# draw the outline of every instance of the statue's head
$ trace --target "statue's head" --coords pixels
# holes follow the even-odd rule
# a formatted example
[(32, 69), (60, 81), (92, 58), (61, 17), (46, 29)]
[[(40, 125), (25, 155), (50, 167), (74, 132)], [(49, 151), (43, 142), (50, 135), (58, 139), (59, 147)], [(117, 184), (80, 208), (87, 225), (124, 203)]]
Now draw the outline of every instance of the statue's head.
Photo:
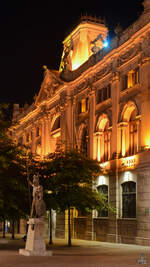
[(36, 187), (37, 186), (39, 185), (39, 175), (37, 174), (36, 173), (33, 177), (33, 183)]

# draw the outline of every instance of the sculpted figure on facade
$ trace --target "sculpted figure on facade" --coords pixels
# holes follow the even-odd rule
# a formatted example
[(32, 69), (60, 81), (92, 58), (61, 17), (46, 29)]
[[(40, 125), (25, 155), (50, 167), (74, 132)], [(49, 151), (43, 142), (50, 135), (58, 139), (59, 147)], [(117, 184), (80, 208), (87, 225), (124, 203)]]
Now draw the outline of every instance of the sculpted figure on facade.
[(70, 53), (71, 53), (72, 50), (73, 52), (73, 41), (71, 37), (67, 46), (66, 44), (64, 47), (64, 50), (61, 62), (61, 71), (70, 70), (72, 69), (71, 57)]
[(41, 89), (41, 90), (38, 97), (36, 99), (36, 104), (39, 103), (40, 103), (45, 100), (53, 96), (58, 88), (63, 84), (63, 83), (59, 77), (57, 77), (57, 73), (54, 72), (56, 71), (51, 71), (47, 69), (46, 70), (44, 81), (42, 86)]

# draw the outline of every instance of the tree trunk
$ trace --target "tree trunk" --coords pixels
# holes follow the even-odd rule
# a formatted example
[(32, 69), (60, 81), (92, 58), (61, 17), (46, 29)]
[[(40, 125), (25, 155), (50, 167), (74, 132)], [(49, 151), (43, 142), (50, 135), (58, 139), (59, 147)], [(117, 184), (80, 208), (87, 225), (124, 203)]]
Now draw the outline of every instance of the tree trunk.
[(52, 235), (52, 209), (50, 209), (49, 218), (49, 244), (52, 245), (53, 244)]
[(13, 219), (12, 224), (12, 238), (14, 241), (15, 237), (15, 221)]
[(71, 239), (71, 210), (69, 206), (68, 211), (68, 246), (71, 247), (72, 246)]
[(3, 238), (5, 238), (6, 237), (5, 232), (5, 226), (6, 222), (4, 218), (3, 223)]
[(17, 233), (20, 234), (20, 219), (18, 219), (17, 224)]

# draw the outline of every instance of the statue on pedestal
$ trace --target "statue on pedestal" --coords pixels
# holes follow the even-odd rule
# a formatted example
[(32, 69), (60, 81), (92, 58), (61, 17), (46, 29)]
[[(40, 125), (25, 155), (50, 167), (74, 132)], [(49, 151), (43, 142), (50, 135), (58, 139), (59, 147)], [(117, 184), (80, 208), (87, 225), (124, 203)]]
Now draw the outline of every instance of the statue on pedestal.
[(33, 188), (33, 198), (31, 210), (30, 218), (28, 222), (29, 227), (28, 228), (27, 238), (26, 242), (25, 249), (21, 249), (19, 250), (19, 254), (27, 256), (52, 256), (52, 251), (47, 251), (45, 242), (44, 237), (45, 220), (44, 217), (46, 210), (45, 201), (44, 203), (43, 196), (43, 188), (39, 183), (39, 176), (38, 174), (33, 176), (33, 184), (28, 178), (28, 182)]
[(40, 218), (43, 217), (46, 211), (46, 208), (45, 203), (43, 199), (43, 188), (39, 183), (39, 176), (38, 174), (33, 176), (33, 183), (28, 179), (29, 184), (33, 187), (33, 199), (32, 204), (31, 211), (30, 215), (32, 219), (34, 216), (34, 210), (35, 212), (35, 216), (36, 218)]

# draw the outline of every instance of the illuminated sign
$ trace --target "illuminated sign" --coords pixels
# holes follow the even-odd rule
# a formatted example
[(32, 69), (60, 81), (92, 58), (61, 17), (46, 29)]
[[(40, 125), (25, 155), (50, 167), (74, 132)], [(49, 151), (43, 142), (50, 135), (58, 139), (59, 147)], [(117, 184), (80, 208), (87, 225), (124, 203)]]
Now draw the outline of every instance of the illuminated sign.
[(126, 167), (131, 168), (135, 166), (136, 164), (136, 160), (135, 156), (130, 156), (132, 157), (129, 157), (122, 159), (122, 167)]

